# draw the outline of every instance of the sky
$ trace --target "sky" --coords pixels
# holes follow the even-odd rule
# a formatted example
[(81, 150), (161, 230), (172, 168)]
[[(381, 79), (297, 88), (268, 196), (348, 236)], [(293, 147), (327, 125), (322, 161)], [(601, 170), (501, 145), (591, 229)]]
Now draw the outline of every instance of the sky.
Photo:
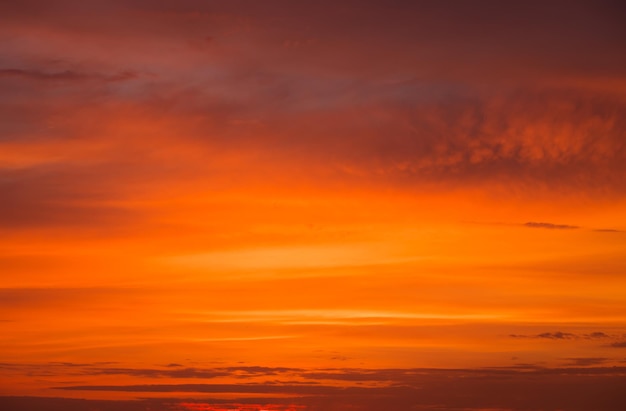
[(9, 411), (469, 411), (616, 411), (626, 409), (626, 148), (626, 8), (620, 1), (248, 0), (25, 0), (0, 2), (0, 408)]

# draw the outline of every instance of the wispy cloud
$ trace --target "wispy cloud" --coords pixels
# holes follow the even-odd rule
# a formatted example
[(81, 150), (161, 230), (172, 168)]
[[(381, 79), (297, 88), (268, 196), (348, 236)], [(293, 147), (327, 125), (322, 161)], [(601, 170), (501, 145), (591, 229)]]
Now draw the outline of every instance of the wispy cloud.
[(560, 224), (556, 224), (544, 222), (527, 222), (523, 225), (530, 228), (558, 229), (559, 230), (566, 229), (564, 230), (573, 229), (577, 229), (581, 227), (570, 225)]
[(517, 338), (534, 338), (545, 339), (564, 340), (578, 338), (579, 336), (575, 334), (571, 333), (556, 331), (558, 332), (548, 332), (532, 335), (525, 335), (511, 334), (510, 337)]
[(608, 334), (604, 332), (599, 331), (588, 333), (584, 333), (580, 334), (565, 332), (558, 331), (554, 332), (547, 332), (536, 334), (527, 335), (523, 334), (511, 334), (508, 336), (515, 338), (530, 338), (539, 339), (562, 340), (585, 339), (592, 339), (590, 340), (601, 339), (599, 340), (606, 339), (617, 338), (617, 336)]

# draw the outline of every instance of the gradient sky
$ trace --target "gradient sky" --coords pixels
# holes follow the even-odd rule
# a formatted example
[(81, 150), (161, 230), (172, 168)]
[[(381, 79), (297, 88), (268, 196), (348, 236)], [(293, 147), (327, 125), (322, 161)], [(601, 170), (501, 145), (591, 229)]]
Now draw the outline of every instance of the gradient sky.
[(22, 0), (0, 2), (0, 408), (9, 411), (166, 411), (421, 411), (626, 410), (626, 142), (626, 9), (620, 1), (186, 0)]

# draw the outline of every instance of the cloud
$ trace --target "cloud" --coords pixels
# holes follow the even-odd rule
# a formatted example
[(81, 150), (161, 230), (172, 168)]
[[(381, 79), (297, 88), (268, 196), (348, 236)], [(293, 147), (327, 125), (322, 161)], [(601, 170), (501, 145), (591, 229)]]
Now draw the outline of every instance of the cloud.
[[(141, 1), (79, 9), (70, 1), (45, 6), (46, 13), (31, 13), (42, 5), (2, 5), (12, 24), (2, 28), (7, 34), (5, 76), (2, 126), (12, 139), (68, 133), (90, 135), (84, 124), (137, 123), (137, 111), (147, 113), (148, 123), (159, 124), (175, 145), (188, 140), (200, 147), (220, 147), (201, 161), (182, 160), (177, 167), (196, 171), (225, 153), (241, 153), (255, 160), (244, 167), (199, 174), (241, 176), (242, 170), (267, 167), (279, 175), (304, 174), (322, 185), (334, 181), (416, 190), (496, 185), (526, 192), (607, 194), (623, 196), (626, 152), (621, 139), (625, 131), (622, 65), (621, 22), (611, 8), (580, 3), (563, 10), (552, 5), (489, 5), (490, 13), (479, 13), (480, 7), (408, 4), (384, 7), (376, 3), (330, 5), (274, 1), (270, 7), (236, 2), (207, 5), (186, 1), (177, 6)], [(159, 161), (126, 168), (112, 160), (107, 167), (118, 170), (120, 179), (163, 169)], [(153, 142), (152, 133), (134, 129), (131, 140), (147, 150)], [(79, 87), (45, 89), (40, 83), (80, 83)], [(65, 125), (62, 130), (47, 129), (48, 124), (62, 117)], [(85, 87), (88, 79), (111, 83), (101, 87)], [(110, 118), (109, 106), (119, 107), (116, 118)], [(30, 86), (15, 82), (15, 78), (34, 80)], [(129, 156), (125, 164), (135, 164), (138, 156)], [(150, 67), (151, 76), (138, 75)]]
[(168, 411), (172, 409), (172, 400), (155, 400), (151, 399), (131, 400), (94, 400), (65, 398), (43, 397), (14, 397), (2, 396), (0, 399), (0, 408), (7, 410), (18, 411), (38, 410), (41, 411), (90, 411), (94, 410), (103, 411), (117, 411), (121, 410), (134, 411), (144, 411), (148, 409), (158, 411)]
[(218, 411), (223, 410), (258, 411), (263, 409), (269, 411), (303, 411), (303, 407), (293, 405), (293, 400), (277, 398), (272, 400), (272, 404), (267, 404), (267, 398), (256, 399), (256, 398), (241, 399), (234, 403), (228, 400), (220, 399), (213, 399), (209, 402), (198, 400), (180, 398), (121, 400), (104, 400), (43, 397), (0, 397), (0, 408), (7, 410), (18, 411), (38, 410), (43, 411), (117, 411), (121, 410), (128, 411), (143, 411), (147, 410), (160, 411)]
[[(157, 368), (146, 368), (112, 367), (118, 363), (112, 362), (78, 363), (68, 362), (51, 362), (49, 363), (0, 363), (0, 369), (23, 371), (30, 374), (63, 375), (97, 376), (110, 375), (123, 375), (127, 376), (157, 379), (214, 379), (224, 377), (230, 377), (240, 379), (254, 379), (259, 377), (282, 376), (298, 375), (305, 371), (299, 368), (276, 367), (246, 366), (204, 368), (194, 367), (187, 367), (181, 364), (170, 364)], [(64, 299), (69, 298), (61, 294), (59, 298)]]
[(617, 336), (598, 331), (589, 333), (579, 334), (557, 331), (555, 332), (547, 332), (536, 334), (531, 335), (517, 334), (510, 334), (509, 336), (513, 338), (529, 338), (542, 339), (563, 340), (586, 339), (594, 340), (597, 339), (606, 339), (615, 338)]
[(562, 340), (566, 340), (580, 338), (578, 335), (571, 333), (556, 331), (558, 332), (548, 332), (532, 335), (528, 335), (510, 334), (510, 337), (517, 338), (530, 338), (547, 339)]
[(356, 386), (344, 387), (299, 384), (295, 385), (253, 384), (155, 384), (153, 385), (101, 385), (52, 387), (58, 390), (83, 391), (139, 392), (180, 392), (203, 393), (239, 393), (262, 394), (288, 394), (311, 395), (330, 395), (334, 394), (351, 395), (358, 395), (383, 393), (389, 395), (417, 391), (408, 387), (388, 387), (384, 388), (372, 387), (360, 387)]
[[(290, 394), (292, 403), (310, 410), (340, 410), (350, 404), (350, 408), (362, 411), (379, 411), (388, 410), (390, 406), (401, 409), (428, 409), (434, 407), (453, 410), (458, 409), (472, 410), (485, 408), (519, 410), (541, 408), (547, 410), (567, 409), (574, 411), (581, 411), (591, 408), (606, 411), (618, 411), (626, 402), (622, 389), (625, 367), (589, 367), (591, 362), (598, 362), (603, 359), (576, 359), (571, 360), (585, 364), (581, 367), (558, 368), (468, 369), (385, 369), (381, 370), (343, 369), (328, 370), (342, 384), (278, 384), (274, 382), (247, 384), (209, 384), (99, 385), (75, 385), (55, 388), (59, 390), (82, 391), (101, 391), (139, 393), (183, 393), (186, 398), (194, 393), (207, 395), (223, 393), (246, 394), (246, 399), (258, 394), (266, 396), (265, 402), (271, 403), (284, 394)], [(378, 374), (383, 378), (368, 385), (362, 385), (364, 381), (353, 376)], [(212, 398), (204, 401), (210, 403)], [(318, 377), (326, 378), (325, 374)]]
[[(129, 403), (128, 408), (126, 401), (101, 403), (57, 398), (47, 399), (0, 397), (0, 408), (15, 410), (37, 409), (41, 411), (107, 409), (123, 409), (184, 410), (190, 409), (213, 410), (209, 404), (226, 404), (235, 401), (255, 411), (254, 404), (273, 404), (277, 407), (291, 404), (295, 409), (320, 410), (340, 410), (348, 406), (359, 411), (388, 411), (390, 404), (401, 409), (426, 410), (436, 406), (451, 410), (508, 409), (518, 411), (537, 408), (553, 411), (560, 409), (583, 411), (590, 408), (606, 411), (618, 411), (626, 402), (622, 389), (625, 367), (598, 367), (606, 358), (576, 357), (564, 359), (570, 362), (563, 368), (549, 368), (531, 364), (520, 364), (512, 367), (452, 369), (414, 368), (365, 369), (351, 368), (313, 369), (298, 369), (279, 367), (229, 367), (200, 369), (206, 374), (228, 372), (238, 375), (242, 373), (253, 373), (258, 376), (275, 374), (279, 379), (259, 380), (243, 384), (221, 383), (210, 384), (170, 383), (113, 385), (64, 383), (55, 387), (56, 391), (129, 393), (146, 398), (159, 393), (166, 393), (169, 398), (147, 399)], [(48, 378), (55, 374), (54, 367), (65, 367), (73, 375), (88, 376), (90, 369), (97, 373), (105, 369), (102, 363), (60, 363), (48, 364)], [(199, 373), (172, 375), (158, 371), (177, 371), (167, 367), (152, 370), (140, 369), (132, 376), (164, 379), (175, 378), (202, 378)], [(127, 369), (112, 367), (111, 374), (130, 373)], [(176, 408), (183, 402), (190, 403), (190, 408)], [(225, 393), (238, 400), (219, 398)], [(35, 368), (29, 368), (29, 375), (37, 375)], [(15, 364), (2, 364), (3, 367), (19, 366)], [(200, 393), (204, 399), (192, 399)]]
[(575, 334), (559, 332), (552, 333), (548, 332), (546, 333), (542, 333), (537, 335), (536, 338), (555, 339), (571, 339), (576, 337), (576, 335)]
[(564, 360), (570, 361), (565, 365), (570, 366), (582, 366), (582, 367), (599, 365), (610, 360), (608, 358), (586, 357), (581, 357), (577, 358), (564, 358)]
[(228, 371), (220, 370), (207, 370), (192, 368), (185, 368), (169, 369), (165, 370), (161, 369), (144, 369), (122, 368), (97, 368), (95, 369), (87, 369), (82, 372), (83, 375), (124, 375), (136, 377), (157, 378), (195, 378), (208, 379), (232, 375)]
[(600, 339), (607, 338), (611, 338), (611, 336), (603, 332), (591, 332), (593, 333), (585, 334), (584, 335), (585, 338), (593, 339), (600, 338)]
[(609, 346), (616, 348), (626, 348), (626, 341), (621, 341), (613, 343)]
[(525, 222), (524, 226), (532, 228), (558, 229), (560, 230), (563, 229), (567, 230), (568, 229), (577, 229), (581, 227), (570, 225), (557, 224), (542, 222)]
[(167, 369), (131, 368), (87, 368), (82, 371), (82, 375), (125, 375), (138, 377), (157, 378), (196, 378), (205, 379), (222, 377), (253, 378), (261, 376), (273, 376), (300, 371), (300, 369), (279, 367), (267, 367), (253, 366), (206, 368), (185, 367), (181, 365), (168, 365)]

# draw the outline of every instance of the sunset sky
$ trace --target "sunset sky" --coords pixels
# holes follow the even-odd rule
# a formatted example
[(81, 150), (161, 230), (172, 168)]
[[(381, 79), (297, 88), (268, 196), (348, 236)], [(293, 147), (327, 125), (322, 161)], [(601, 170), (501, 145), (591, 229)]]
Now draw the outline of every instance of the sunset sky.
[(0, 0), (0, 409), (7, 411), (606, 411), (626, 410), (626, 27), (626, 8), (620, 1), (250, 0)]

